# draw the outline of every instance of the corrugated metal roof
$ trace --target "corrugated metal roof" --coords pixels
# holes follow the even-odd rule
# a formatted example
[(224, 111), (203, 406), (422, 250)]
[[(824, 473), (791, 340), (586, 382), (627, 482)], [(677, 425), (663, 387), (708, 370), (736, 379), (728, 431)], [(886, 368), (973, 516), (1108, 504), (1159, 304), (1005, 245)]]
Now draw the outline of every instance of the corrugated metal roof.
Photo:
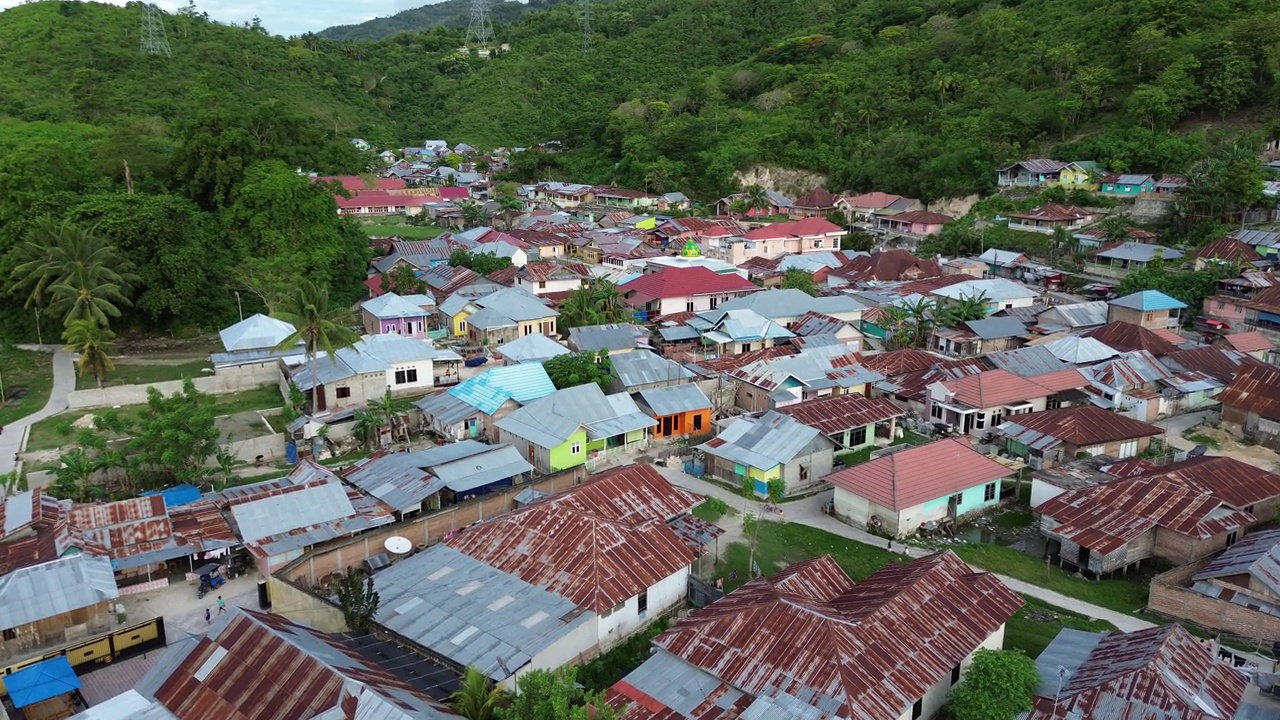
[(504, 417), (494, 424), (502, 430), (546, 448), (553, 448), (568, 440), (580, 427), (585, 428), (589, 438), (599, 439), (654, 426), (656, 422), (642, 412), (626, 392), (607, 396), (596, 383), (562, 389), (526, 405)]
[(1105, 300), (1057, 305), (1045, 311), (1042, 315), (1049, 315), (1054, 320), (1071, 328), (1089, 327), (1107, 324), (1108, 306)]
[(1272, 595), (1280, 597), (1280, 529), (1272, 529), (1252, 533), (1225, 550), (1216, 558), (1193, 576), (1193, 580), (1198, 580), (1233, 576), (1247, 573), (1269, 590)]
[(922, 350), (911, 348), (904, 348), (881, 353), (862, 356), (862, 362), (865, 367), (879, 372), (887, 377), (892, 378), (914, 372), (927, 371), (943, 359)]
[(1273, 420), (1280, 420), (1280, 368), (1268, 365), (1250, 363), (1242, 366), (1231, 382), (1218, 396), (1218, 400), (1226, 407), (1232, 407)]
[(1249, 353), (1274, 349), (1275, 345), (1259, 331), (1226, 334), (1223, 339), (1234, 349), (1240, 352)]
[(1031, 346), (1016, 349), (986, 354), (981, 358), (997, 369), (1003, 369), (1022, 377), (1029, 377), (1057, 372), (1063, 369), (1064, 365), (1054, 354), (1042, 346)]
[(930, 294), (955, 300), (984, 297), (987, 302), (997, 303), (1005, 301), (1038, 297), (1040, 292), (1017, 282), (1002, 278), (969, 280), (933, 290)]
[(1119, 245), (1101, 250), (1095, 253), (1095, 257), (1109, 259), (1149, 263), (1158, 256), (1167, 261), (1180, 259), (1185, 255), (1182, 251), (1155, 244), (1128, 241)]
[(1024, 324), (1016, 318), (1004, 317), (994, 317), (978, 320), (974, 320), (963, 322), (966, 327), (981, 339), (998, 339), (1021, 336), (1027, 334), (1027, 330)]
[(1107, 359), (1116, 356), (1118, 352), (1102, 342), (1093, 338), (1072, 335), (1064, 337), (1040, 346), (1061, 361), (1075, 365), (1090, 365)]
[(906, 410), (888, 398), (868, 398), (854, 393), (826, 398), (822, 398), (798, 404), (781, 407), (777, 411), (829, 435), (906, 415)]
[(803, 424), (777, 411), (770, 411), (758, 419), (738, 417), (713, 440), (697, 447), (703, 452), (736, 463), (767, 471), (779, 465), (791, 462), (797, 454), (822, 434), (818, 429)]
[(472, 456), (440, 464), (434, 467), (434, 472), (446, 488), (457, 493), (466, 492), (493, 483), (509, 479), (530, 472), (533, 468), (516, 449), (508, 445), (486, 446), (484, 451)]
[(295, 332), (294, 326), (288, 323), (259, 313), (251, 316), (231, 326), (220, 331), (220, 337), (225, 350), (230, 353), (239, 351), (272, 349)]
[(393, 292), (387, 292), (377, 297), (363, 302), (361, 308), (375, 317), (380, 319), (414, 317), (420, 317), (430, 313), (421, 307)]
[(569, 342), (573, 348), (579, 351), (620, 350), (636, 349), (648, 336), (648, 331), (641, 327), (630, 324), (609, 324), (607, 325), (582, 326), (569, 328)]
[(233, 504), (230, 509), (238, 527), (241, 538), (247, 543), (299, 528), (349, 517), (356, 513), (340, 483), (322, 483), (311, 486), (296, 486), (278, 494), (269, 495), (255, 500)]
[(774, 321), (780, 318), (798, 318), (809, 312), (834, 315), (864, 310), (865, 306), (846, 295), (827, 297), (814, 297), (795, 289), (776, 289), (756, 293), (733, 299), (719, 305), (718, 310), (748, 309)]
[(1026, 256), (1022, 253), (994, 248), (989, 248), (977, 258), (987, 264), (992, 264), (1002, 266), (1009, 266), (1021, 260), (1025, 260)]
[(1116, 632), (1105, 635), (1067, 679), (1061, 692), (1057, 692), (1056, 672), (1051, 676), (1053, 693), (1045, 693), (1037, 699), (1028, 720), (1056, 720), (1073, 717), (1093, 719), (1114, 718), (1153, 720), (1186, 720), (1192, 718), (1231, 718), (1235, 716), (1249, 683), (1247, 677), (1228, 664), (1219, 662), (1211, 649), (1177, 624), (1127, 633)]
[(541, 362), (561, 355), (570, 354), (570, 350), (558, 342), (542, 334), (533, 333), (496, 347), (494, 352), (515, 363)]
[(477, 416), (480, 412), (477, 408), (447, 392), (441, 391), (424, 397), (412, 403), (421, 411), (428, 422), (436, 422), (446, 426), (454, 425), (470, 418)]
[(1163, 359), (1163, 363), (1172, 370), (1181, 372), (1186, 371), (1200, 372), (1213, 377), (1224, 384), (1229, 384), (1235, 377), (1242, 364), (1249, 365), (1262, 365), (1262, 362), (1240, 351), (1206, 346), (1173, 352)]
[(1133, 351), (1124, 353), (1114, 358), (1081, 370), (1092, 378), (1094, 383), (1115, 389), (1125, 389), (1137, 387), (1169, 378), (1173, 374), (1150, 353), (1146, 351)]
[[(663, 652), (670, 653), (755, 700), (765, 697), (757, 712), (787, 708), (804, 714), (753, 716), (811, 718), (896, 718), (909, 711), (913, 703), (1012, 616), (1023, 601), (993, 576), (974, 572), (952, 552), (947, 551), (905, 564), (891, 564), (855, 585), (829, 556), (797, 563), (771, 578), (754, 580), (688, 618), (681, 619), (653, 642)], [(645, 703), (634, 719), (672, 718), (657, 699), (652, 707)], [(848, 658), (857, 658), (857, 672), (850, 675)], [(730, 696), (717, 703), (723, 707), (734, 701)], [(694, 685), (699, 691), (711, 685), (705, 682)], [(698, 717), (733, 717), (711, 714)]]
[[(558, 312), (547, 305), (545, 300), (523, 289), (514, 288), (503, 288), (471, 301), (479, 307), (496, 311), (515, 322), (524, 322), (558, 316)], [(473, 322), (470, 316), (467, 322)]]
[[(1036, 694), (1045, 697), (1052, 697), (1059, 691), (1059, 682), (1064, 682), (1085, 662), (1092, 651), (1105, 636), (1105, 632), (1089, 632), (1063, 627), (1058, 634), (1036, 659), (1036, 666), (1041, 682)], [(1060, 675), (1061, 670), (1066, 672)]]
[(649, 465), (633, 465), (603, 474), (601, 478), (549, 499), (471, 527), (449, 540), (448, 545), (489, 565), (565, 597), (580, 606), (601, 614), (689, 566), (696, 554), (665, 522), (681, 511), (687, 511), (699, 499), (673, 487)]
[[(568, 599), (531, 584), (444, 545), (435, 545), (373, 575), (374, 586), (381, 598), (376, 621), (396, 633), (464, 667), (475, 667), (493, 680), (500, 683), (583, 624), (596, 622), (595, 613), (579, 607)], [(588, 647), (566, 647), (573, 654), (586, 651)], [(595, 633), (590, 633), (589, 644), (596, 642)]]
[(1151, 311), (1185, 309), (1186, 304), (1157, 290), (1143, 290), (1109, 301), (1110, 305), (1146, 312)]
[(637, 350), (612, 357), (611, 362), (613, 372), (624, 387), (633, 388), (658, 383), (682, 381), (692, 377), (693, 373), (678, 363), (647, 350)]
[(1081, 405), (1016, 415), (1009, 421), (1002, 424), (999, 429), (1006, 434), (1013, 435), (1029, 430), (1081, 447), (1085, 447), (1137, 438), (1164, 434), (1163, 428), (1089, 405)]
[(417, 452), (383, 454), (362, 461), (344, 473), (344, 480), (402, 513), (416, 508), (421, 502), (445, 488), (459, 493), (528, 472), (532, 467), (509, 445), (489, 445), (468, 439)]
[(0, 577), (0, 628), (13, 629), (48, 618), (52, 618), (114, 598), (119, 596), (111, 563), (108, 558), (79, 553), (37, 565), (21, 568)]
[(828, 476), (824, 479), (834, 486), (893, 510), (905, 509), (939, 498), (944, 498), (966, 489), (998, 480), (1011, 474), (1010, 469), (975, 451), (967, 438), (952, 438), (906, 449), (855, 465)]
[(660, 327), (658, 331), (663, 340), (670, 342), (695, 339), (699, 337), (699, 333), (697, 329), (689, 326)]
[(689, 319), (687, 324), (720, 343), (732, 341), (741, 342), (790, 338), (795, 336), (792, 331), (752, 310), (743, 309), (731, 310), (719, 309), (700, 313)]
[(648, 407), (654, 417), (659, 417), (711, 408), (711, 402), (697, 385), (693, 383), (642, 390), (638, 393), (644, 406)]
[(1014, 404), (1028, 402), (1036, 398), (1046, 397), (1049, 393), (1047, 389), (1029, 380), (1000, 369), (996, 369), (947, 381), (942, 384), (950, 395), (948, 402), (954, 401), (976, 409), (994, 408)]
[(492, 368), (449, 389), (448, 394), (466, 402), (484, 414), (492, 416), (508, 399), (524, 405), (555, 392), (555, 387), (541, 364), (525, 363), (511, 366)]

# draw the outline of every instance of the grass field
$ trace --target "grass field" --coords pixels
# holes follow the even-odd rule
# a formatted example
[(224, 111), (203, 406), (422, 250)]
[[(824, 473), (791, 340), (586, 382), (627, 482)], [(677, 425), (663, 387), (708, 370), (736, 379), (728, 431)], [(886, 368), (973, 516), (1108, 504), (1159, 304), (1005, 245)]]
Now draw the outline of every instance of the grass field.
[(1005, 647), (1011, 649), (1019, 649), (1035, 659), (1063, 628), (1068, 628), (1092, 632), (1115, 630), (1114, 626), (1104, 621), (1088, 618), (1044, 603), (1034, 598), (1023, 596), (1026, 603), (1006, 624)]
[(407, 239), (428, 239), (436, 237), (445, 232), (445, 228), (433, 226), (415, 226), (386, 222), (382, 223), (369, 223), (361, 225), (364, 231), (369, 237), (389, 237), (396, 236)]
[[(117, 363), (114, 370), (103, 382), (104, 387), (134, 384), (146, 384), (200, 377), (211, 374), (212, 366), (208, 360), (196, 360), (177, 364), (131, 364), (123, 362)], [(93, 376), (77, 376), (77, 389), (89, 389), (98, 387)]]
[(1159, 570), (1154, 567), (1144, 567), (1140, 573), (1132, 573), (1126, 578), (1112, 578), (1095, 581), (1069, 575), (1055, 565), (1046, 566), (1046, 562), (1014, 548), (974, 543), (951, 547), (954, 551), (972, 565), (1028, 582), (1077, 599), (1127, 614), (1144, 609), (1147, 601), (1149, 579)]
[(710, 523), (716, 523), (726, 514), (732, 515), (737, 514), (728, 504), (718, 498), (710, 497), (692, 510), (691, 514)]
[[(759, 524), (755, 561), (764, 575), (772, 575), (790, 564), (823, 555), (830, 555), (856, 582), (864, 579), (877, 570), (892, 562), (905, 562), (906, 558), (885, 549), (876, 548), (811, 527), (792, 523), (778, 523), (766, 520)], [(735, 543), (726, 548), (720, 547), (720, 561), (716, 567), (716, 575), (726, 578), (724, 585), (726, 591), (732, 590), (749, 580), (751, 576), (749, 569), (750, 549), (746, 544)], [(735, 570), (739, 573), (737, 579), (728, 581), (728, 575)]]
[(48, 400), (53, 381), (52, 354), (26, 351), (11, 347), (5, 348), (0, 347), (0, 383), (3, 387), (0, 402), (9, 397), (19, 388), (26, 388), (26, 395), (19, 400), (7, 401), (0, 405), (0, 425), (5, 425), (42, 409)]

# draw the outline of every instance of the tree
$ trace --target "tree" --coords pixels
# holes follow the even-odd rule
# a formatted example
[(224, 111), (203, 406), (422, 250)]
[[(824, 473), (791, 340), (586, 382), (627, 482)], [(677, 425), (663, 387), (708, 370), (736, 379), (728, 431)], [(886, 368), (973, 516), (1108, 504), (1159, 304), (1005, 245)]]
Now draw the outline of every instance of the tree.
[(784, 289), (796, 289), (815, 297), (819, 295), (820, 291), (817, 283), (811, 274), (796, 268), (786, 270), (781, 286)]
[(558, 324), (563, 329), (602, 324), (623, 323), (631, 320), (632, 314), (624, 305), (620, 294), (616, 285), (604, 279), (593, 279), (586, 285), (572, 291), (570, 295), (560, 306)]
[(55, 481), (50, 488), (55, 496), (81, 503), (88, 503), (105, 497), (106, 493), (103, 487), (92, 481), (101, 468), (99, 462), (84, 447), (74, 449), (59, 456), (59, 466), (55, 471)]
[(316, 367), (317, 356), (323, 351), (330, 357), (340, 348), (352, 346), (360, 337), (349, 327), (355, 321), (350, 309), (331, 306), (328, 289), (315, 283), (309, 279), (303, 279), (298, 282), (295, 292), (284, 297), (280, 302), (279, 309), (271, 316), (294, 326), (295, 331), (279, 343), (277, 349), (283, 350), (292, 349), (301, 344), (308, 360), (312, 382), (312, 412), (318, 412), (318, 392), (320, 384), (317, 380)]
[(465, 201), (459, 204), (459, 209), (461, 213), (464, 228), (469, 229), (483, 226), (490, 221), (490, 216), (485, 206), (473, 201)]
[(418, 278), (413, 267), (406, 264), (401, 264), (396, 266), (389, 272), (382, 275), (381, 287), (384, 292), (393, 292), (401, 296), (427, 293), (428, 288), (425, 282)]
[(840, 243), (840, 249), (843, 251), (853, 251), (870, 252), (876, 247), (876, 239), (869, 234), (861, 231), (856, 231), (847, 234), (842, 237)]
[(375, 619), (380, 602), (380, 595), (374, 588), (373, 577), (353, 567), (348, 567), (345, 574), (331, 580), (331, 591), (335, 595), (344, 617), (348, 632), (359, 635), (367, 632)]
[(554, 670), (533, 670), (521, 675), (517, 682), (518, 692), (512, 697), (509, 706), (496, 708), (495, 720), (616, 720), (618, 712), (604, 700), (603, 693), (585, 692), (577, 687), (577, 666), (566, 665)]
[(953, 691), (947, 705), (948, 715), (955, 720), (1008, 720), (1032, 707), (1033, 694), (1040, 680), (1034, 661), (1020, 651), (979, 649), (968, 668), (963, 680)]
[(216, 397), (196, 390), (192, 379), (186, 378), (181, 392), (166, 396), (154, 388), (147, 388), (147, 405), (135, 424), (122, 420), (130, 430), (131, 437), (127, 444), (128, 455), (138, 469), (156, 474), (160, 480), (199, 485), (211, 470), (205, 464), (220, 451), (220, 433), (215, 424)]
[(360, 409), (354, 413), (351, 433), (368, 449), (375, 449), (379, 437), (381, 426), (377, 417), (369, 409)]
[(377, 422), (379, 435), (382, 428), (387, 428), (394, 437), (396, 429), (403, 425), (402, 420), (405, 414), (413, 407), (409, 399), (405, 398), (394, 398), (388, 388), (383, 398), (371, 400), (367, 403), (367, 410)]
[(967, 296), (956, 299), (950, 299), (935, 305), (933, 309), (933, 320), (936, 327), (953, 327), (959, 323), (986, 318), (988, 314), (987, 300), (984, 292), (976, 296)]
[(562, 355), (543, 362), (543, 366), (556, 388), (561, 389), (583, 385), (594, 382), (607, 392), (611, 382), (611, 371), (612, 365), (606, 348), (598, 353), (587, 351)]
[(448, 265), (455, 267), (463, 267), (468, 268), (481, 275), (486, 276), (512, 266), (512, 259), (504, 257), (499, 257), (493, 253), (474, 253), (464, 248), (458, 248), (451, 253)]
[(16, 286), (27, 291), (27, 307), (47, 305), (50, 311), (62, 317), (67, 324), (74, 319), (90, 318), (105, 326), (109, 324), (109, 319), (121, 316), (120, 307), (132, 304), (129, 297), (135, 277), (131, 263), (120, 257), (115, 248), (96, 235), (94, 227), (88, 229), (67, 220), (59, 224), (46, 217), (36, 221), (19, 251), (23, 261), (12, 270)]
[(728, 214), (732, 216), (745, 217), (748, 212), (751, 209), (747, 200), (743, 198), (736, 198), (729, 203), (727, 207)]
[(767, 481), (767, 488), (768, 498), (771, 503), (780, 504), (786, 496), (786, 482), (781, 478), (775, 478)]
[(82, 318), (71, 321), (66, 327), (62, 336), (68, 350), (79, 355), (77, 366), (78, 372), (81, 376), (92, 375), (100, 389), (106, 375), (114, 369), (114, 365), (108, 354), (110, 347), (109, 342), (114, 338), (114, 334), (95, 320)]
[(497, 686), (481, 671), (473, 667), (468, 667), (459, 687), (446, 701), (449, 707), (468, 720), (496, 720), (497, 710), (508, 702), (508, 695), (505, 690)]

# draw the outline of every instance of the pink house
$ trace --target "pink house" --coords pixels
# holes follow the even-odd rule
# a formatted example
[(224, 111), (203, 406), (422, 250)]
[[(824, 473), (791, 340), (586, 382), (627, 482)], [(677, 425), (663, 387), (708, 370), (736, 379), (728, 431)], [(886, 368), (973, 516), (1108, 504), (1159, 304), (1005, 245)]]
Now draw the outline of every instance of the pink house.
[(770, 259), (784, 255), (811, 252), (827, 252), (840, 249), (840, 239), (845, 233), (844, 229), (822, 218), (807, 218), (802, 220), (769, 224), (750, 231), (739, 237), (721, 238), (704, 238), (703, 253), (708, 257), (728, 262), (736, 266), (752, 258), (758, 257)]
[(921, 210), (874, 217), (877, 228), (899, 233), (915, 235), (931, 235), (939, 233), (945, 224), (952, 222), (954, 218), (943, 214)]

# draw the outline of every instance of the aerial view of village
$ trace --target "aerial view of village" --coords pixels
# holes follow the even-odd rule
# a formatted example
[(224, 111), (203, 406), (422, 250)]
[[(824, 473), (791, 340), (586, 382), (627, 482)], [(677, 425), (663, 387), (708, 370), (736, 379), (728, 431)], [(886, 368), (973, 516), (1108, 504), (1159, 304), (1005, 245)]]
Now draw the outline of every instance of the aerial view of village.
[(444, 0), (440, 2), (102, 2), (0, 0), (0, 720), (1280, 720), (1280, 13), (1266, 3), (895, 2), (891, 0)]

